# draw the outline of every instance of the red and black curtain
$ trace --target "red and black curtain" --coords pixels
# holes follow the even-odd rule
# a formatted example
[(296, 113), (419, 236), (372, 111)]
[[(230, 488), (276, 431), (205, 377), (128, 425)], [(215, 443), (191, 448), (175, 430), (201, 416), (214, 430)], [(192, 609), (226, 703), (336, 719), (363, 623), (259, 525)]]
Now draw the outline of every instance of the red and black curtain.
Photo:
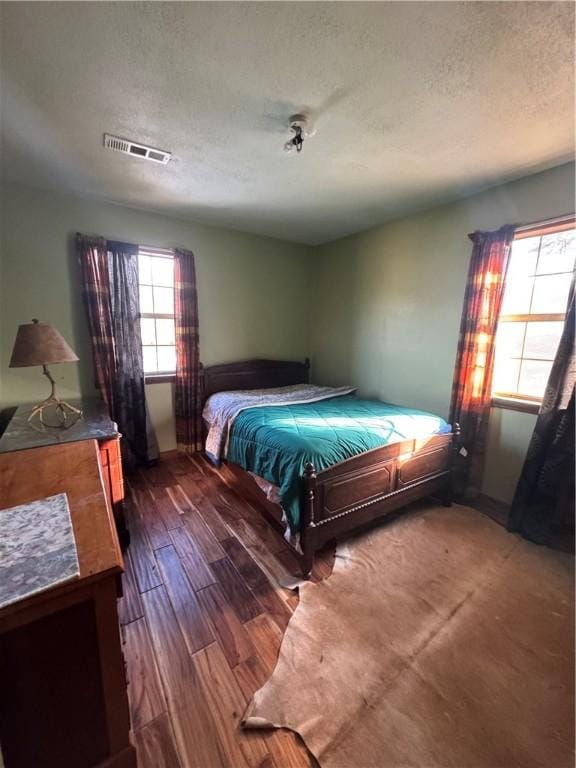
[(455, 488), (457, 495), (473, 498), (480, 490), (486, 445), (487, 426), (490, 406), (496, 330), (503, 296), (504, 285), (514, 227), (506, 226), (494, 232), (476, 232), (470, 235), (473, 246), (466, 287), (453, 383), (450, 413), (450, 422), (460, 424), (462, 448), (455, 467)]
[(137, 464), (153, 461), (158, 458), (158, 449), (147, 413), (140, 329), (138, 271), (138, 246), (77, 234), (76, 243), (78, 260), (81, 272), (83, 297), (86, 309), (92, 345), (96, 384), (124, 439), (121, 443), (125, 465), (130, 468)]
[(177, 447), (180, 451), (191, 453), (202, 450), (202, 386), (199, 345), (198, 309), (194, 257), (190, 251), (176, 249), (174, 257), (175, 261), (174, 284), (175, 288), (176, 377), (175, 382), (175, 418)]

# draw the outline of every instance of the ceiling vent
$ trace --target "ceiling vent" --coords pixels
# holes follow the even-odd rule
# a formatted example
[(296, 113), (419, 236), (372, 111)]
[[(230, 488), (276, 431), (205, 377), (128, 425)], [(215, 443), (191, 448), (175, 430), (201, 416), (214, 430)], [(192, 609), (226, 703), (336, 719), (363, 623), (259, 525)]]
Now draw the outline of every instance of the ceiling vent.
[(166, 151), (150, 147), (139, 143), (124, 139), (108, 134), (104, 134), (104, 146), (109, 149), (165, 165), (170, 161), (172, 154)]

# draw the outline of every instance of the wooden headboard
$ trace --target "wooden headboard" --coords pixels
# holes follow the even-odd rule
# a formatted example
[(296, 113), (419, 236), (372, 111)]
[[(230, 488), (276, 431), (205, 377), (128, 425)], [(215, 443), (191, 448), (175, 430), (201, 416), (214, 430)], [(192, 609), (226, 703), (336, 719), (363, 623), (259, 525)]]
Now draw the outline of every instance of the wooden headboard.
[(310, 361), (307, 357), (304, 362), (255, 359), (225, 364), (203, 367), (203, 396), (205, 400), (211, 395), (217, 392), (234, 390), (268, 388), (279, 387), (308, 382), (309, 376)]

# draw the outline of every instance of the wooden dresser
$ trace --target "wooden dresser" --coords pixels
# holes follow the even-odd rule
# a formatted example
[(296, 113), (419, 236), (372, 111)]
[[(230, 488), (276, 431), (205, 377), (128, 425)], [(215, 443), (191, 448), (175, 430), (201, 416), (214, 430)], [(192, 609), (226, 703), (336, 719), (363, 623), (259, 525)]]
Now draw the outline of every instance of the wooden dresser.
[(63, 493), (67, 493), (81, 574), (78, 579), (54, 587), (0, 609), (0, 743), (6, 768), (135, 768), (137, 756), (129, 738), (130, 723), (123, 656), (117, 608), (123, 562), (114, 520), (103, 481), (104, 462), (100, 458), (103, 446), (95, 440), (73, 442), (0, 454), (0, 510)]
[(83, 410), (83, 417), (68, 429), (64, 430), (43, 427), (37, 424), (33, 425), (28, 422), (31, 406), (21, 406), (14, 413), (0, 439), (0, 454), (50, 445), (59, 445), (87, 440), (96, 440), (99, 448), (99, 456), (106, 493), (113, 510), (120, 543), (123, 549), (129, 545), (129, 534), (125, 522), (123, 506), (124, 489), (120, 445), (121, 436), (116, 425), (109, 416), (105, 403), (97, 398), (87, 398), (70, 402)]

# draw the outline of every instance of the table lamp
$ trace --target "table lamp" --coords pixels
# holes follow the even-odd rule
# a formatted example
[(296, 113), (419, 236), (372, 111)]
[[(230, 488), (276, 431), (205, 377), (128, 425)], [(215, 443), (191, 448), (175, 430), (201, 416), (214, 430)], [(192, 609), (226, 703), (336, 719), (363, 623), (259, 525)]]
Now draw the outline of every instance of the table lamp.
[[(48, 364), (75, 362), (79, 359), (59, 332), (51, 326), (33, 319), (31, 324), (23, 324), (19, 326), (10, 361), (10, 367), (42, 366), (44, 375), (50, 380), (51, 388), (50, 396), (35, 406), (27, 419), (31, 422), (37, 415), (42, 425), (48, 427), (67, 428), (77, 421), (82, 415), (82, 411), (62, 400), (56, 395), (55, 382), (47, 367)], [(44, 410), (54, 408), (57, 424), (47, 423), (44, 419)]]

